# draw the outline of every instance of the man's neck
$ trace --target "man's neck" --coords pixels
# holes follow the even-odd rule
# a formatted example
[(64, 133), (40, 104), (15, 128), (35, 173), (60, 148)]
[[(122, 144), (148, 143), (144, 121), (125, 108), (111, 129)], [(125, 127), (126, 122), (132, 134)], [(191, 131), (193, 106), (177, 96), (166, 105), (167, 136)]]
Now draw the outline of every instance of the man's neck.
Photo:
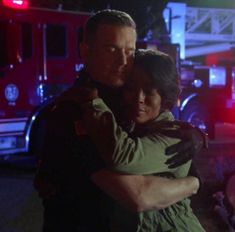
[(122, 88), (115, 88), (104, 84), (92, 79), (92, 78), (89, 74), (84, 68), (83, 70), (81, 70), (79, 77), (76, 82), (75, 84), (79, 85), (88, 80), (90, 80), (98, 90), (99, 97), (103, 99), (104, 101), (112, 111), (117, 118), (119, 118), (121, 110), (121, 102)]

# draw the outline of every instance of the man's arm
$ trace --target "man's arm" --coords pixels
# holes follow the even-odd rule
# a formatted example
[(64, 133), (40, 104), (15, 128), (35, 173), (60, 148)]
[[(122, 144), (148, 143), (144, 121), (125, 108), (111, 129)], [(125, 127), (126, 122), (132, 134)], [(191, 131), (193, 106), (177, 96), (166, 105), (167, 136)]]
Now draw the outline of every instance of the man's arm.
[(194, 194), (196, 194), (199, 187), (199, 182), (197, 178), (193, 177), (188, 177), (176, 179), (170, 179), (154, 176), (129, 175), (125, 175), (115, 172), (110, 171), (106, 169), (100, 171), (93, 174), (91, 178), (93, 182), (101, 188), (105, 192), (125, 207), (135, 212), (145, 211), (146, 210), (157, 209), (157, 210), (165, 208)]

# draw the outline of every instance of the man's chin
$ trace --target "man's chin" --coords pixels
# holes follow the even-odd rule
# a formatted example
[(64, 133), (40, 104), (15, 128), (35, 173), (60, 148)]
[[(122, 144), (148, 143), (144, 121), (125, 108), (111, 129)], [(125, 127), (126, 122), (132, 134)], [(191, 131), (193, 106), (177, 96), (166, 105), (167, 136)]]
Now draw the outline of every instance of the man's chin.
[(101, 77), (100, 75), (98, 79), (97, 77), (97, 81), (98, 81), (103, 84), (109, 87), (114, 88), (118, 88), (123, 86), (125, 82), (126, 78), (125, 78), (121, 76), (113, 75), (109, 74), (111, 75), (107, 76), (101, 78)]
[(111, 80), (110, 85), (111, 87), (116, 88), (122, 87), (124, 84), (124, 80), (122, 79), (116, 79), (112, 81)]

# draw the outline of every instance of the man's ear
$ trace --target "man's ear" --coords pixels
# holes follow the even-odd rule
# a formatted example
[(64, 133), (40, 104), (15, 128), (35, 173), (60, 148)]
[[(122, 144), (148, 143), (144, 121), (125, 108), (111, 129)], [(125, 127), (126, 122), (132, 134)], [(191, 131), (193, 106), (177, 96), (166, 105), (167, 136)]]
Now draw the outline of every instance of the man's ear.
[(79, 46), (80, 50), (80, 53), (83, 63), (86, 63), (88, 58), (88, 47), (87, 43), (83, 42), (81, 42)]

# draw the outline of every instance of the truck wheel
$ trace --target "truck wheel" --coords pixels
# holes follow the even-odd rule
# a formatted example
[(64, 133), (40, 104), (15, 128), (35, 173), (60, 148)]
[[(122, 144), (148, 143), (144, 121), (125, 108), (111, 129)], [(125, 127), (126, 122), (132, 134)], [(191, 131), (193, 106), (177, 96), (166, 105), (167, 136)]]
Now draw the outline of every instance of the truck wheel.
[(181, 120), (182, 120), (186, 121), (199, 128), (203, 131), (207, 133), (209, 133), (208, 134), (210, 138), (214, 138), (215, 134), (214, 129), (214, 121), (209, 117), (209, 113), (204, 107), (199, 104), (199, 102), (194, 101), (186, 105), (186, 107), (181, 114)]

